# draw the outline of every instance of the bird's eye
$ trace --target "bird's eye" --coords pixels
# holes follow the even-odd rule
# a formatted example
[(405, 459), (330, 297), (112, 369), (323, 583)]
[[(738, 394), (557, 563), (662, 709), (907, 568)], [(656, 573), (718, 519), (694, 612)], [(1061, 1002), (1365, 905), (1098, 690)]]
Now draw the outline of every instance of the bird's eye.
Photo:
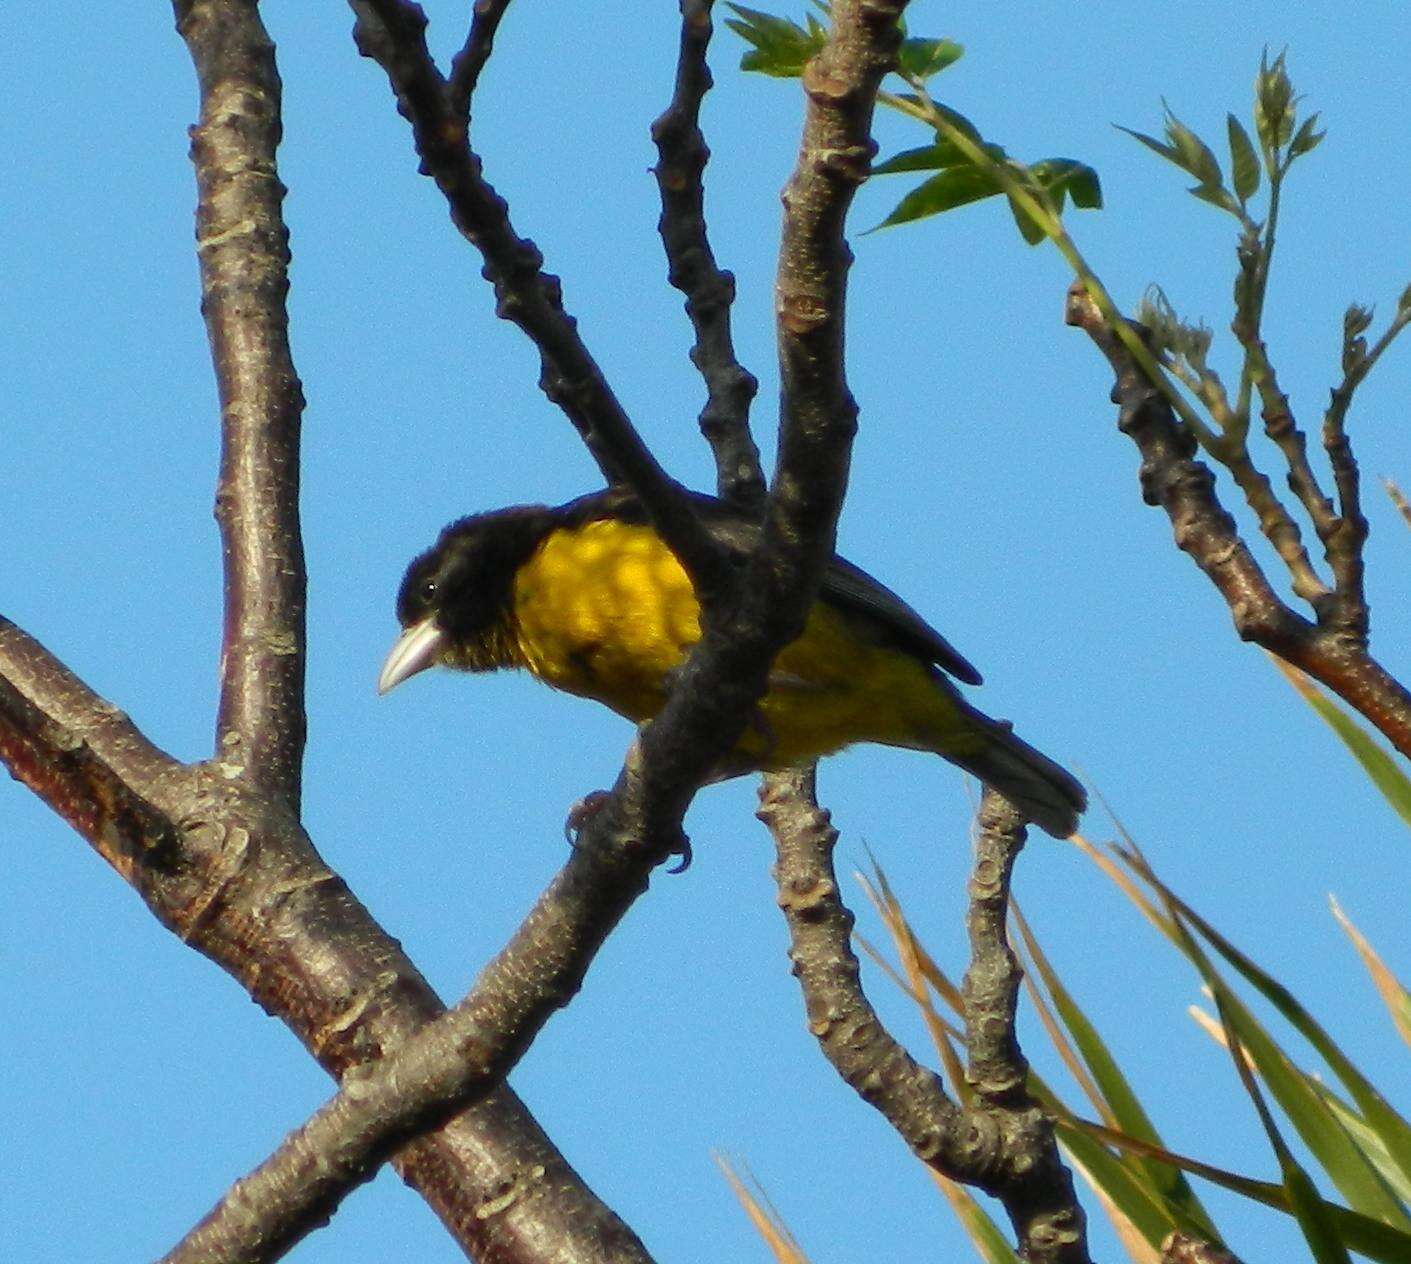
[(437, 581), (433, 579), (429, 579), (424, 581), (420, 589), (419, 594), (422, 601), (428, 604), (434, 599), (438, 589)]

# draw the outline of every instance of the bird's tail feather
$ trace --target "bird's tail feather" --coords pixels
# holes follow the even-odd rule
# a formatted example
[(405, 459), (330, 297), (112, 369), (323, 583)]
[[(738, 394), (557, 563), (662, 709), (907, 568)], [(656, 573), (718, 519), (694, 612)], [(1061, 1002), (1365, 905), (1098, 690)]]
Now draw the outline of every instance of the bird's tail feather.
[(986, 740), (980, 750), (963, 754), (944, 751), (945, 757), (1003, 795), (1022, 811), (1026, 817), (1055, 838), (1065, 838), (1076, 831), (1079, 816), (1087, 806), (1086, 793), (1076, 779), (1062, 767), (1013, 734), (1008, 725), (973, 712), (971, 717)]

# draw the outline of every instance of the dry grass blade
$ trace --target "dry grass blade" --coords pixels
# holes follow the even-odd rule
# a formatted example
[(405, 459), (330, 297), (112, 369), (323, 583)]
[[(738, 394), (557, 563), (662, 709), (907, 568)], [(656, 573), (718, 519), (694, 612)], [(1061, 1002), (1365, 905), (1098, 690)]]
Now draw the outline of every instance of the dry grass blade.
[(748, 1179), (756, 1192), (752, 1192), (724, 1156), (717, 1153), (713, 1158), (755, 1228), (780, 1264), (809, 1264), (808, 1258), (752, 1174)]
[[(1153, 926), (1169, 937), (1172, 933), (1169, 921), (1137, 886), (1127, 874), (1105, 853), (1081, 835), (1075, 833), (1068, 841), (1077, 846), (1129, 899)], [(1129, 846), (1136, 847), (1128, 835), (1118, 827)]]
[(1411, 504), (1398, 486), (1391, 478), (1383, 477), (1382, 482), (1395, 507), (1408, 524), (1411, 525)]
[(1345, 914), (1334, 897), (1330, 895), (1329, 901), (1333, 914), (1351, 940), (1389, 1011), (1393, 1022), (1402, 1040), (1411, 1046), (1411, 994), (1390, 971), (1370, 943)]
[(942, 1000), (962, 1019), (965, 1012), (961, 991), (938, 966), (923, 945), (916, 938), (882, 869), (874, 859), (875, 889), (866, 877), (858, 876), (864, 887), (895, 940), (904, 936), (909, 945), (908, 952), (913, 955), (926, 981)]
[[(1187, 1008), (1187, 1013), (1198, 1026), (1218, 1045), (1228, 1053), (1230, 1049), (1222, 1024), (1212, 1015), (1197, 1005), (1192, 1005)], [(1255, 1067), (1247, 1052), (1241, 1047), (1238, 1055), (1245, 1058), (1247, 1066), (1254, 1072)], [(1213, 999), (1210, 987), (1202, 986), (1201, 991), (1206, 997)]]
[(871, 946), (859, 941), (868, 953), (898, 984), (920, 1011), (952, 1090), (962, 1102), (969, 1101), (971, 1089), (955, 1044), (965, 1044), (964, 1034), (942, 1017), (931, 1000), (926, 984), (932, 979), (922, 960), (924, 953), (897, 898), (891, 889), (883, 872), (874, 860), (875, 885), (861, 872), (855, 875), (886, 926), (906, 974), (904, 981), (886, 964)]

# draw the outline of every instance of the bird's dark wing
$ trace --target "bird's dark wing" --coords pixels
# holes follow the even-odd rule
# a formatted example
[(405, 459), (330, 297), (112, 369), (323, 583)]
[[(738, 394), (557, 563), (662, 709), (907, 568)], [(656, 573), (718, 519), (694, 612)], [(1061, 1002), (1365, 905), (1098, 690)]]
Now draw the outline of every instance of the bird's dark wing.
[(933, 628), (896, 594), (847, 560), (835, 555), (825, 572), (819, 595), (835, 605), (868, 616), (881, 624), (900, 647), (939, 667), (964, 683), (978, 685), (983, 682), (980, 673)]
[[(874, 623), (895, 645), (944, 670), (964, 683), (978, 685), (983, 681), (979, 672), (898, 595), (845, 559), (834, 556), (822, 580), (820, 596), (840, 608), (861, 615)], [(753, 548), (761, 532), (758, 524), (717, 499), (693, 493), (692, 502), (713, 536), (733, 552), (744, 553)], [(646, 515), (633, 495), (616, 489), (579, 502), (594, 516), (611, 516), (646, 522)]]

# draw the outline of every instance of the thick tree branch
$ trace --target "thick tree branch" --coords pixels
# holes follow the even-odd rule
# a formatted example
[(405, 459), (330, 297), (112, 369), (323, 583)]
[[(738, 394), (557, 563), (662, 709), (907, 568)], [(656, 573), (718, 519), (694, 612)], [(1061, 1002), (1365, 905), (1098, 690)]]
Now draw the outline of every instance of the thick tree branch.
[(497, 314), (521, 327), (538, 349), (541, 362), (540, 389), (566, 413), (610, 482), (627, 482), (638, 493), (656, 525), (706, 597), (729, 584), (728, 565), (721, 550), (697, 520), (679, 486), (664, 471), (639, 436), (578, 332), (576, 321), (565, 312), (559, 279), (543, 270), (543, 258), (533, 242), (516, 234), (505, 202), (484, 178), (480, 160), (469, 146), (466, 115), (453, 105), (451, 88), (433, 63), (425, 39), (425, 13), (407, 0), (349, 0), (356, 17), (354, 37), (360, 52), (382, 65), (395, 92), (400, 113), (410, 121), (423, 172), (434, 179), (447, 201), (454, 225), (484, 258), (483, 275), (491, 282), (497, 302)]
[[(209, 1259), (217, 1242), (229, 1258), (273, 1260), (326, 1215), (400, 1145), (500, 1082), (555, 1009), (571, 999), (599, 946), (647, 884), (651, 870), (681, 848), (681, 819), (697, 787), (744, 730), (776, 652), (801, 630), (833, 542), (855, 422), (841, 363), (846, 250), (842, 235), (845, 210), (866, 170), (874, 94), (899, 42), (900, 4), (838, 0), (829, 37), (810, 82), (805, 135), (786, 220), (781, 270), (799, 294), (811, 287), (817, 301), (801, 321), (799, 301), (790, 301), (779, 334), (792, 370), (785, 379), (784, 421), (777, 486), (788, 490), (771, 504), (765, 543), (748, 562), (736, 601), (707, 603), (702, 638), (683, 668), (664, 710), (638, 735), (612, 792), (581, 833), (577, 849), (517, 932), (458, 1006), (341, 1092), (234, 1189), (167, 1259), (172, 1262)], [(419, 14), (386, 0), (354, 1), (354, 8), (382, 14), (374, 30), (360, 19), (363, 47), (387, 57), (394, 83), (429, 83)], [(831, 152), (840, 146), (849, 157), (839, 167)]]
[(716, 457), (718, 495), (747, 510), (758, 510), (764, 502), (765, 484), (757, 450), (748, 427), (749, 408), (758, 388), (757, 379), (740, 365), (734, 352), (729, 313), (736, 293), (733, 274), (718, 267), (709, 243), (704, 212), (703, 174), (710, 154), (698, 122), (701, 102), (713, 83), (707, 62), (713, 0), (681, 0), (681, 35), (672, 102), (651, 126), (659, 157), (655, 170), (662, 206), (659, 229), (668, 259), (668, 281), (686, 295), (686, 310), (696, 335), (690, 357), (706, 381), (708, 399), (698, 422)]
[(1012, 864), (1024, 839), (1022, 816), (988, 787), (981, 806), (969, 919), (973, 958), (965, 983), (969, 1081), (975, 1100), (963, 1109), (948, 1098), (939, 1077), (919, 1064), (889, 1035), (864, 994), (851, 941), (853, 917), (840, 898), (832, 857), (838, 834), (815, 797), (812, 771), (771, 775), (761, 791), (760, 816), (774, 836), (778, 857), (775, 874), (791, 940), (790, 957), (803, 992), (809, 1028), (840, 1076), (881, 1113), (920, 1159), (948, 1178), (979, 1187), (1003, 1201), (1026, 1259), (1033, 1264), (1086, 1264), (1083, 1215), (1058, 1154), (1051, 1124), (1025, 1090), (1027, 1067), (1015, 1041), (1014, 1022), (1020, 971), (1007, 943), (1004, 926)]
[(1411, 758), (1411, 693), (1369, 654), (1364, 640), (1354, 632), (1350, 636), (1325, 605), (1317, 624), (1301, 617), (1278, 597), (1217, 497), (1212, 470), (1195, 458), (1195, 440), (1180, 427), (1166, 399), (1137, 366), (1079, 284), (1069, 290), (1066, 319), (1086, 332), (1112, 365), (1117, 378), (1112, 397), (1120, 405), (1118, 427), (1135, 442), (1142, 456), (1140, 476), (1145, 502), (1163, 508), (1172, 522), (1176, 542), (1210, 578), (1229, 606), (1237, 632), (1325, 684), (1370, 721), (1403, 754)]
[(206, 321), (222, 409), (222, 457), (216, 504), (225, 572), (225, 613), (216, 757), (234, 773), (298, 811), (305, 732), (304, 696), (306, 579), (298, 513), (300, 420), (304, 400), (288, 343), (286, 300), (289, 253), (275, 154), (281, 135), (280, 86), (273, 50), (253, 0), (175, 0), (177, 28), (190, 49), (200, 88), (202, 117), (190, 134), (198, 187), (197, 240)]
[[(335, 1078), (389, 1053), (445, 1009), (419, 972), (322, 860), (286, 808), (226, 779), (218, 765), (183, 766), (153, 747), (120, 711), (93, 693), (15, 625), (0, 619), (0, 760), (64, 818), (134, 887), (164, 926), (231, 974), (264, 1009), (282, 1020)], [(461, 1245), (482, 1262), (649, 1263), (647, 1254), (623, 1223), (586, 1188), (510, 1090), (503, 1088), (397, 1156), (398, 1171), (425, 1197)]]
[(153, 802), (182, 770), (183, 766), (150, 743), (120, 710), (91, 692), (38, 644), (9, 621), (0, 616), (0, 762), (96, 848), (121, 876), (146, 896), (150, 877), (175, 874), (182, 860), (180, 830)]

